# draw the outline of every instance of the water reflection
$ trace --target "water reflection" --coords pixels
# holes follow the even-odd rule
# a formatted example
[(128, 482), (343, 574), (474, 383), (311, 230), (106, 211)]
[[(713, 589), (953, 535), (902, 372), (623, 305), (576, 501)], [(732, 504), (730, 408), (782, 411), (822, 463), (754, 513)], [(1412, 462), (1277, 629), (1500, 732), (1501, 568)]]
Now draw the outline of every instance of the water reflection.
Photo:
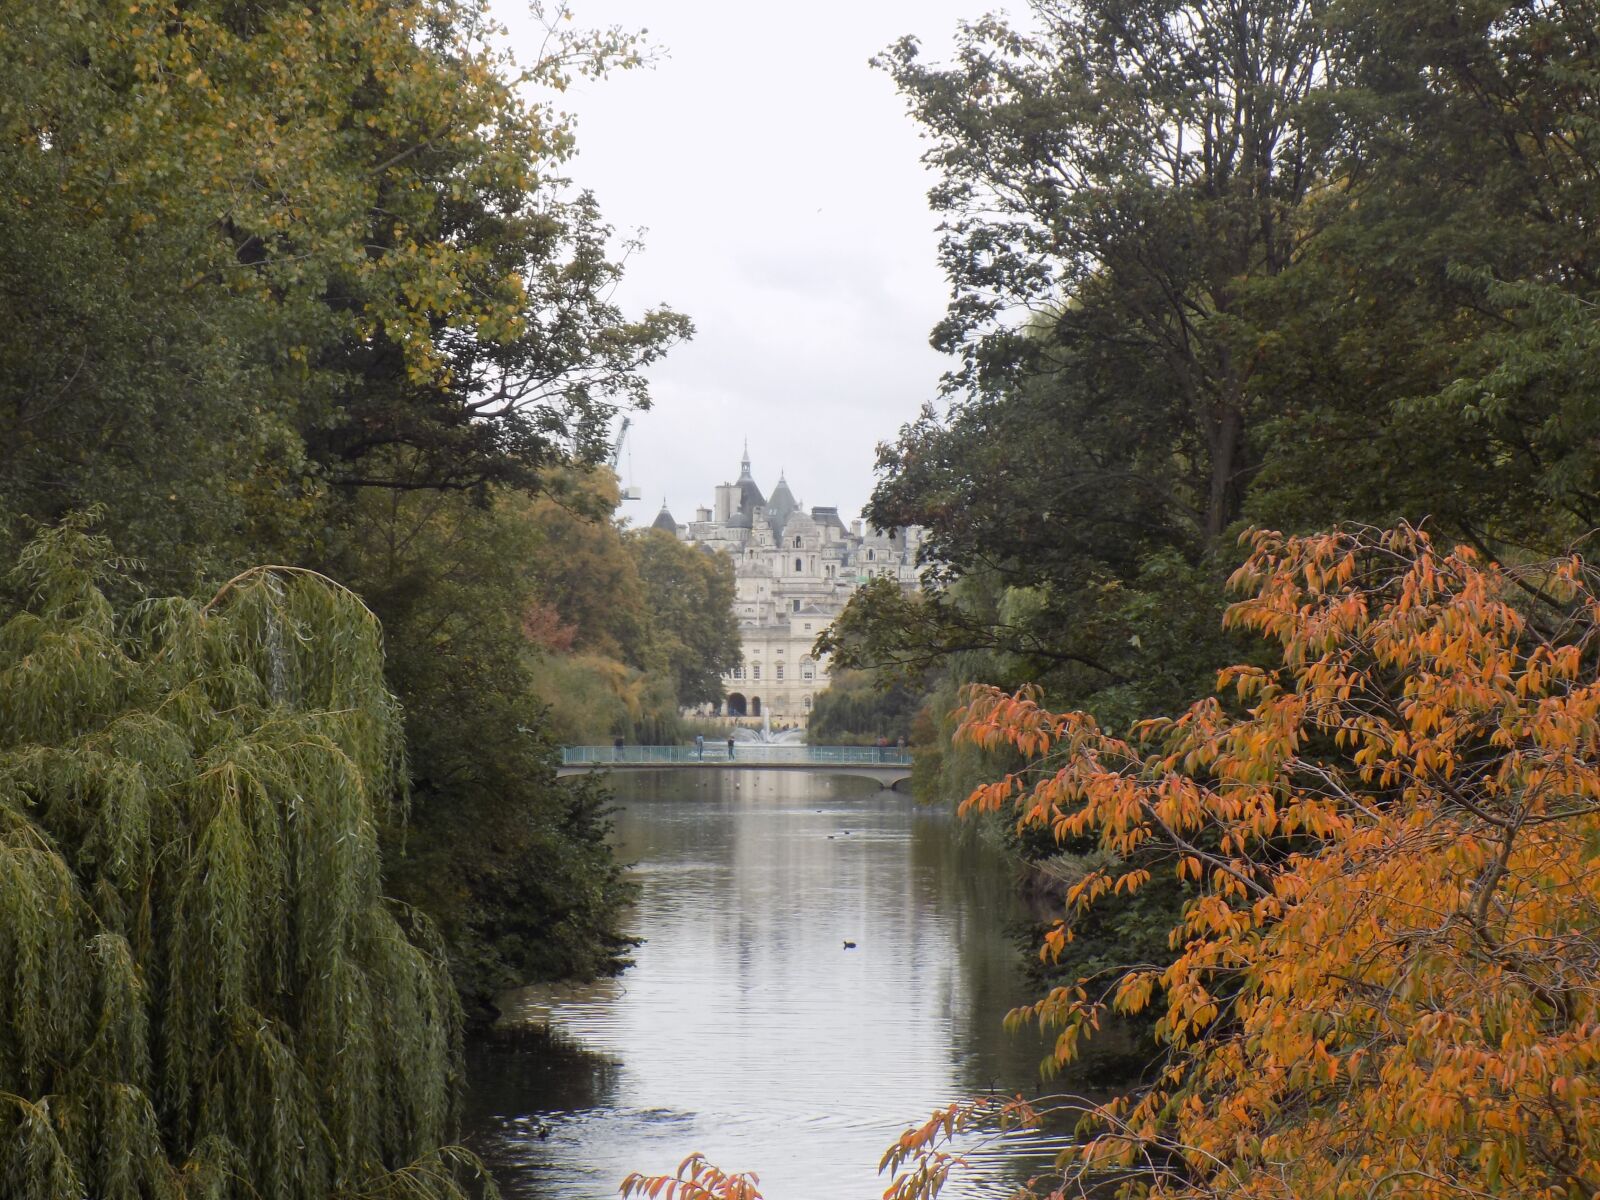
[[(620, 781), (617, 845), (642, 885), (634, 930), (644, 941), (625, 977), (584, 988), (532, 989), (517, 996), (514, 1018), (525, 1027), (549, 1030), (550, 1040), (480, 1043), (470, 1057), (473, 1146), (493, 1163), (508, 1196), (558, 1200), (600, 1200), (631, 1170), (668, 1171), (692, 1149), (728, 1169), (756, 1170), (770, 1200), (828, 1200), (881, 1195), (877, 1159), (903, 1126), (953, 1098), (988, 1089), (1032, 1091), (1043, 1042), (1002, 1033), (1001, 1016), (1026, 996), (1008, 926), (1018, 915), (1003, 862), (956, 836), (948, 817), (858, 781), (740, 771), (704, 777), (632, 775)], [(1003, 1195), (1048, 1162), (1054, 1139), (1029, 1133), (982, 1157), (978, 1174), (953, 1181), (943, 1194), (952, 1198)]]

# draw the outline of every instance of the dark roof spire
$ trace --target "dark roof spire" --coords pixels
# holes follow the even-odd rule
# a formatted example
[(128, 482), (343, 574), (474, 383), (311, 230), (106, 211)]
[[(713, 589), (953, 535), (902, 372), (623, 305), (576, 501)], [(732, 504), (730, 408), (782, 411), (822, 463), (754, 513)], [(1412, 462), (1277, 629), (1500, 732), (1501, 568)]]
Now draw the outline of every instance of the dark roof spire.
[(781, 538), (789, 517), (800, 508), (781, 473), (780, 479), (767, 503), (767, 510), (769, 523), (775, 537)]
[(741, 464), (741, 473), (737, 483), (740, 488), (741, 498), (741, 512), (752, 517), (755, 509), (766, 504), (766, 500), (758, 486), (753, 479), (748, 449), (748, 441), (746, 438), (743, 458)]

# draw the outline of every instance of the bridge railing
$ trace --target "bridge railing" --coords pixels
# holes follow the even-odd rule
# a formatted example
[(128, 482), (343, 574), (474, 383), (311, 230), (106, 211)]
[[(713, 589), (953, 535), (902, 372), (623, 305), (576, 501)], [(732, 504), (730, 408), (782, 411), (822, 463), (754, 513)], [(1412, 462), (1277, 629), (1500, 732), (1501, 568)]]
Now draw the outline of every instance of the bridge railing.
[(569, 746), (562, 749), (562, 766), (620, 764), (649, 765), (680, 765), (737, 763), (800, 765), (814, 764), (910, 766), (911, 752), (894, 747), (815, 746), (736, 742), (731, 757), (726, 742), (707, 742), (702, 750), (692, 745), (652, 746), (639, 745)]

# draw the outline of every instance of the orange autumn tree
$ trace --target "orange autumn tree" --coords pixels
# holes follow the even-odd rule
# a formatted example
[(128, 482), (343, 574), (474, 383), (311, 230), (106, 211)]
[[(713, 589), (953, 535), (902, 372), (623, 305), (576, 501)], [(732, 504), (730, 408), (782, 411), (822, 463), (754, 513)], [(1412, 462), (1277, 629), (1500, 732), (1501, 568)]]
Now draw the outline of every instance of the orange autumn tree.
[[(958, 736), (981, 748), (1018, 750), (1032, 765), (972, 794), (968, 809), (1017, 811), (1019, 826), (1047, 826), (1059, 839), (1091, 837), (1127, 868), (1093, 873), (1076, 885), (1043, 953), (1060, 954), (1077, 915), (1106, 895), (1140, 889), (1153, 869), (1172, 869), (1196, 889), (1172, 938), (1172, 964), (1059, 988), (1020, 1014), (1057, 1029), (1056, 1059), (1068, 1063), (1109, 1012), (1137, 1013), (1154, 1004), (1166, 1058), (1149, 1089), (1090, 1111), (1086, 1139), (1047, 1186), (1058, 1196), (1120, 1176), (1127, 1194), (1162, 1197), (1321, 1198), (1590, 1197), (1600, 1193), (1600, 651), (1600, 576), (1578, 557), (1519, 571), (1484, 562), (1465, 549), (1443, 554), (1423, 532), (1406, 527), (1292, 538), (1259, 532), (1232, 585), (1249, 595), (1228, 612), (1229, 625), (1259, 633), (1282, 650), (1276, 668), (1235, 667), (1220, 675), (1218, 694), (1119, 739), (1084, 715), (1046, 712), (1034, 692), (971, 691)], [(903, 1137), (885, 1161), (900, 1172), (888, 1196), (931, 1196), (950, 1163), (949, 1135), (984, 1119), (977, 1107)]]
[(682, 1160), (675, 1175), (646, 1176), (640, 1173), (630, 1174), (623, 1182), (619, 1190), (623, 1200), (639, 1197), (643, 1200), (764, 1200), (757, 1187), (758, 1177), (750, 1173), (728, 1174), (709, 1163), (700, 1153), (694, 1153)]

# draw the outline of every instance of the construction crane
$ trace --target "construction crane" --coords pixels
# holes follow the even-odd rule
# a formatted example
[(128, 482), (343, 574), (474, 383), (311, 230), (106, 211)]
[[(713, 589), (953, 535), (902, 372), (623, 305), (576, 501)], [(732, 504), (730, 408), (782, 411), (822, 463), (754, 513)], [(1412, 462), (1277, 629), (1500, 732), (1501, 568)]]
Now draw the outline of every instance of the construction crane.
[[(622, 478), (619, 466), (626, 437), (631, 424), (631, 417), (624, 414), (617, 436), (613, 445), (609, 464), (614, 473), (618, 475), (621, 501), (635, 501), (641, 498), (640, 490), (635, 486), (622, 484)], [(631, 455), (630, 453), (628, 476), (632, 477)]]

